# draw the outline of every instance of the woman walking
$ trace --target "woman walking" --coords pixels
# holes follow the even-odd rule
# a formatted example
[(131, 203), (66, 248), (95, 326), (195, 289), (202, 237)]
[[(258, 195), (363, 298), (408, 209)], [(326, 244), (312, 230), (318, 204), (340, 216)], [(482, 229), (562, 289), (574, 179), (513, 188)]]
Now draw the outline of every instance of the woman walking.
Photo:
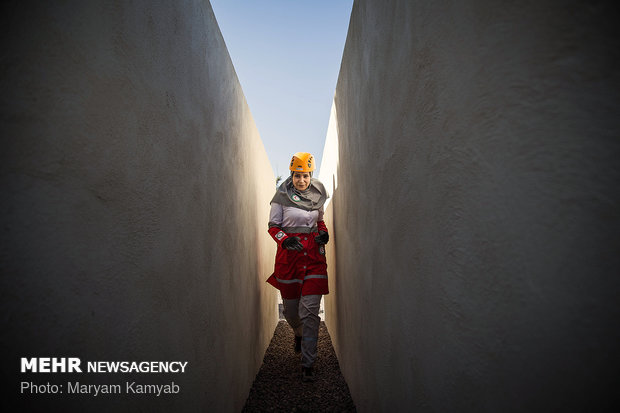
[(274, 268), (274, 272), (267, 281), (281, 292), (284, 307), (283, 311), (285, 318), (295, 333), (294, 347), (296, 352), (301, 352), (302, 374), (302, 381), (314, 381), (313, 364), (317, 354), (317, 344), (320, 321), (319, 312), (320, 302), (323, 295), (328, 293), (327, 267), (325, 253), (325, 246), (329, 239), (328, 231), (323, 219), (323, 206), (328, 196), (323, 184), (312, 176), (315, 166), (314, 158), (310, 153), (298, 152), (293, 155), (290, 165), (291, 176), (280, 185), (271, 201), (271, 208), (269, 220), (269, 233), (278, 244)]

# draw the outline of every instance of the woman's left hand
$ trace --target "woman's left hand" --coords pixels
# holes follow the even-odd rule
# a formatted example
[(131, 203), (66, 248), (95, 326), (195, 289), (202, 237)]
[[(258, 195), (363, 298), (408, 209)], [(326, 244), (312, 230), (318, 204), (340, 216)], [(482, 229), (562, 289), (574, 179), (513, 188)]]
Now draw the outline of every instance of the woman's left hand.
[(316, 243), (324, 245), (328, 243), (329, 239), (329, 235), (327, 232), (323, 231), (319, 231), (319, 235), (314, 238)]

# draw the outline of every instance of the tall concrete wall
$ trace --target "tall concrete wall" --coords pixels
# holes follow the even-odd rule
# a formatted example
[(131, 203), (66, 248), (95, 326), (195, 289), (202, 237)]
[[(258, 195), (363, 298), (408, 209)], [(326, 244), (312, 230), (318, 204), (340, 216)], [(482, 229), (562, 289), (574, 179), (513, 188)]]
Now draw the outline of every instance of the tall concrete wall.
[[(2, 161), (0, 168), (2, 191), (2, 329), (0, 333), (5, 391), (25, 404), (39, 404), (49, 410), (154, 411), (240, 411), (277, 321), (276, 293), (263, 281), (273, 268), (274, 244), (266, 232), (269, 200), (273, 193), (274, 177), (209, 3), (203, 2), (100, 1), (18, 2), (3, 5), (2, 94)], [(188, 361), (185, 374), (98, 375), (94, 374), (18, 374), (20, 357), (71, 357), (89, 361)], [(46, 395), (19, 395), (20, 380), (30, 380), (37, 384), (78, 381), (83, 384), (136, 382), (140, 384), (164, 384), (173, 381), (181, 387), (178, 395), (68, 396)]]
[(389, 411), (592, 411), (612, 403), (618, 364), (619, 210), (617, 185), (620, 180), (620, 104), (618, 97), (620, 52), (612, 3), (463, 1), (445, 2), (358, 0), (354, 5), (336, 93), (339, 149), (338, 185), (332, 201), (334, 234), (335, 268), (330, 268), (331, 294), (326, 302), (326, 319), (342, 368), (359, 412)]

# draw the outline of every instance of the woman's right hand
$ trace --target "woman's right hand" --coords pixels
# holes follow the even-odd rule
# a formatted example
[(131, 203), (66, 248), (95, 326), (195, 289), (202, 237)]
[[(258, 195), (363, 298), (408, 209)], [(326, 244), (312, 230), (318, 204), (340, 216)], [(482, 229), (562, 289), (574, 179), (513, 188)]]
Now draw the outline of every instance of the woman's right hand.
[(287, 249), (290, 250), (302, 251), (303, 250), (303, 246), (300, 241), (300, 237), (287, 237), (282, 243), (282, 247)]

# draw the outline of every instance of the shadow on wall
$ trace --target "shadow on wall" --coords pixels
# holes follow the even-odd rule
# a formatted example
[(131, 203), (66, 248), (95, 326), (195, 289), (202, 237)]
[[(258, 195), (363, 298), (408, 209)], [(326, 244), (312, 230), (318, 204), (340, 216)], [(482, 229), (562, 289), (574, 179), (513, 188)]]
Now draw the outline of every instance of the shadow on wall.
[[(1, 306), (3, 318), (0, 340), (6, 367), (1, 373), (23, 410), (156, 411), (240, 411), (277, 323), (276, 294), (264, 281), (272, 269), (275, 247), (266, 230), (274, 177), (209, 2), (95, 1), (7, 2), (2, 5), (3, 55), (0, 103), (3, 144), (0, 179), (2, 183)], [(134, 379), (139, 383), (165, 384), (174, 381), (181, 391), (168, 397), (75, 397), (17, 394), (16, 387), (23, 380), (56, 382), (65, 379), (58, 375), (18, 374), (19, 357), (78, 356), (84, 365), (88, 361), (152, 361), (179, 360), (189, 363), (184, 374), (91, 375), (85, 374), (66, 377), (86, 385)], [(253, 169), (256, 175), (238, 174), (239, 169)]]
[(334, 239), (327, 248), (331, 292), (326, 298), (326, 322), (356, 406), (361, 411), (399, 411), (405, 409), (432, 411), (565, 411), (618, 410), (614, 378), (619, 370), (617, 321), (620, 317), (619, 284), (620, 265), (619, 240), (620, 125), (618, 28), (614, 2), (587, 4), (577, 1), (512, 4), (489, 1), (433, 2), (364, 0), (354, 4), (336, 91), (333, 121), (338, 134), (333, 148), (324, 150), (323, 157), (337, 159), (321, 169), (321, 179), (327, 184), (333, 179), (338, 186), (325, 215)]

